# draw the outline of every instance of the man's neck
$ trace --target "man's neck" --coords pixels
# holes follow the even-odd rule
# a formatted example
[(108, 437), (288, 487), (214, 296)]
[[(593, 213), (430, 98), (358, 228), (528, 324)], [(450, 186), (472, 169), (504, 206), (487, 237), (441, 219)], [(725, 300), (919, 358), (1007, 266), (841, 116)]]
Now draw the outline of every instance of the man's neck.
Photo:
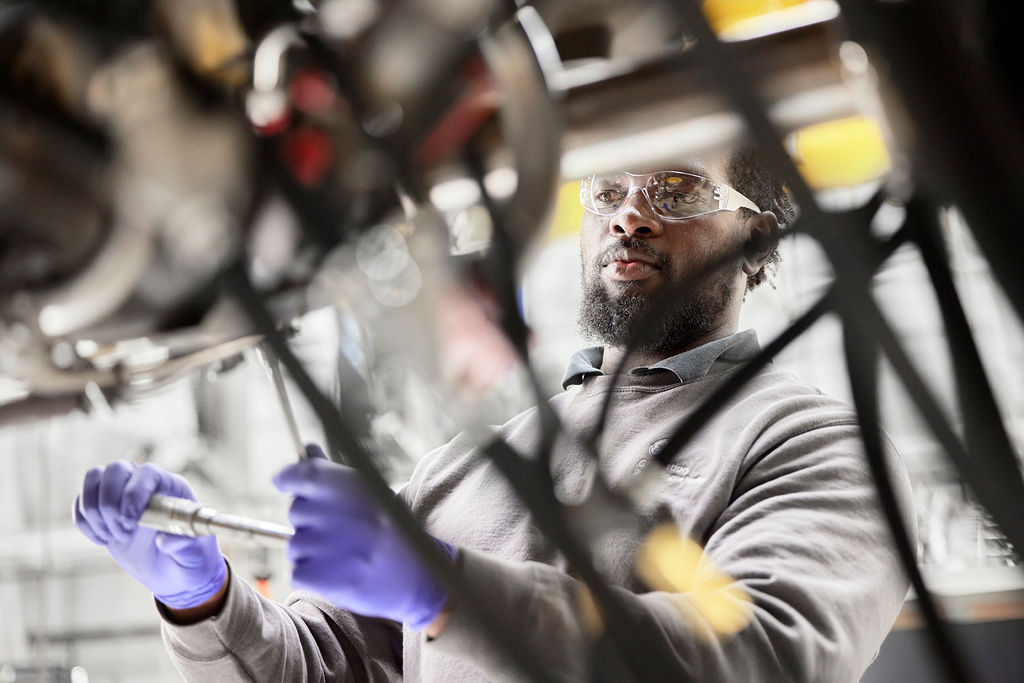
[[(665, 359), (698, 347), (710, 342), (727, 337), (737, 332), (738, 328), (738, 321), (733, 321), (713, 330), (693, 341), (658, 352), (649, 352), (635, 351), (628, 356), (626, 370), (652, 366)], [(606, 346), (604, 352), (600, 369), (607, 373), (614, 372), (622, 362), (626, 350), (620, 347)]]

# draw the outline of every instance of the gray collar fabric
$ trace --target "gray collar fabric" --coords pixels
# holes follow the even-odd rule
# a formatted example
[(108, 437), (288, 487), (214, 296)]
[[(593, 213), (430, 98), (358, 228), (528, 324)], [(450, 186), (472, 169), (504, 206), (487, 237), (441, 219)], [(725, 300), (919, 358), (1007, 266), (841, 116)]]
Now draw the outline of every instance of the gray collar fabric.
[[(630, 374), (640, 375), (668, 371), (674, 373), (681, 383), (687, 383), (705, 376), (716, 360), (742, 361), (753, 357), (760, 349), (755, 330), (745, 330), (667, 358), (648, 367), (630, 369)], [(571, 358), (561, 385), (567, 389), (570, 385), (581, 384), (586, 376), (606, 374), (598, 367), (602, 364), (604, 348), (599, 345), (578, 350)]]

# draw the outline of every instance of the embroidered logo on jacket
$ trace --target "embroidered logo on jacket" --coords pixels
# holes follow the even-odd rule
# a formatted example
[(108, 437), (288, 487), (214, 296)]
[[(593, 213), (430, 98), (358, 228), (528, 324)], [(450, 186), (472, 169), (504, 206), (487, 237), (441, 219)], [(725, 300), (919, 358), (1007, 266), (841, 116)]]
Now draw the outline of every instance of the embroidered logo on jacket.
[[(698, 480), (704, 478), (701, 474), (693, 472), (689, 465), (673, 462), (665, 467), (665, 473), (667, 477), (672, 478)], [(646, 469), (654, 460), (653, 456), (656, 456), (664, 447), (668, 440), (663, 439), (656, 442), (650, 446), (649, 451), (652, 456), (651, 459), (643, 458), (637, 461), (632, 471), (633, 476), (638, 475)]]

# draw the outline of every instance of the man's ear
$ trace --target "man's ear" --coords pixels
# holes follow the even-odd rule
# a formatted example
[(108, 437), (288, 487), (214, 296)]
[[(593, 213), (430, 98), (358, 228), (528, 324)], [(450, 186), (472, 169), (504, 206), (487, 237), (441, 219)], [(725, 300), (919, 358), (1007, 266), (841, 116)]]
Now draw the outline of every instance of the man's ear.
[(748, 238), (744, 250), (743, 270), (748, 276), (757, 273), (765, 263), (778, 241), (779, 229), (778, 219), (772, 211), (763, 211), (747, 218), (745, 223), (748, 233)]

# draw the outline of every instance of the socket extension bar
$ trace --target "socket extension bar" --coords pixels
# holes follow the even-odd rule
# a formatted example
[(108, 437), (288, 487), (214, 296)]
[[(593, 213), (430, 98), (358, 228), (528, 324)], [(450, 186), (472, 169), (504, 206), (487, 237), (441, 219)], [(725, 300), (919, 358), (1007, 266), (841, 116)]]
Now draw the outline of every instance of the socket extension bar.
[(274, 547), (285, 546), (294, 534), (294, 529), (289, 526), (221, 512), (195, 501), (158, 494), (153, 494), (139, 521), (140, 525), (170, 533), (192, 537), (211, 535), (242, 542)]

